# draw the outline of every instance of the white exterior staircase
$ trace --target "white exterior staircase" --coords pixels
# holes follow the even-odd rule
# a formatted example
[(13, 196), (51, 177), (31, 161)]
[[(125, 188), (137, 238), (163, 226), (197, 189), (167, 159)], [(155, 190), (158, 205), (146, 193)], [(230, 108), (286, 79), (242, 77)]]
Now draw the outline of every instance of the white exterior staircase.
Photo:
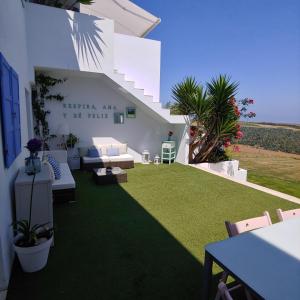
[(137, 105), (141, 103), (147, 108), (154, 112), (161, 118), (166, 122), (172, 124), (185, 124), (185, 120), (184, 116), (178, 115), (170, 115), (170, 109), (163, 108), (161, 102), (153, 102), (153, 96), (149, 95), (145, 95), (144, 89), (136, 88), (134, 83), (136, 82), (127, 80), (126, 81), (125, 74), (120, 73), (115, 69), (112, 74), (106, 74), (111, 80), (119, 86), (119, 90), (126, 94), (128, 94), (131, 96), (131, 100)]

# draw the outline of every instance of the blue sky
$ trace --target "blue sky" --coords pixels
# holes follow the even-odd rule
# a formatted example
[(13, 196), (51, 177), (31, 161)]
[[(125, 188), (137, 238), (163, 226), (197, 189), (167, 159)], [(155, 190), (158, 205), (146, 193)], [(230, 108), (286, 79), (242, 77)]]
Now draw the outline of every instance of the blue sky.
[(256, 121), (266, 121), (300, 123), (300, 0), (186, 0), (182, 1), (160, 0), (132, 0), (137, 4), (162, 19), (161, 24), (149, 34), (148, 38), (162, 41), (161, 84), (161, 101), (166, 102), (171, 99), (171, 87), (188, 75), (195, 76), (198, 81), (204, 83), (221, 73), (230, 75), (232, 79), (240, 83), (238, 98), (250, 97), (257, 101), (251, 109), (257, 113)]

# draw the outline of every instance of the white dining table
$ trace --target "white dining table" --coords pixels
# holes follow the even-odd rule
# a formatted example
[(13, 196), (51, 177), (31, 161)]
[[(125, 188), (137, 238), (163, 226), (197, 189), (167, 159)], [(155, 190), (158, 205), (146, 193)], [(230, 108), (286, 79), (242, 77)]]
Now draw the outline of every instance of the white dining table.
[(221, 241), (209, 244), (205, 248), (205, 257), (203, 285), (203, 295), (202, 299), (209, 299), (210, 286), (212, 275), (212, 266), (214, 262), (229, 273), (238, 281), (243, 284), (259, 298), (270, 300), (300, 300), (300, 218), (295, 218), (266, 227), (249, 232)]

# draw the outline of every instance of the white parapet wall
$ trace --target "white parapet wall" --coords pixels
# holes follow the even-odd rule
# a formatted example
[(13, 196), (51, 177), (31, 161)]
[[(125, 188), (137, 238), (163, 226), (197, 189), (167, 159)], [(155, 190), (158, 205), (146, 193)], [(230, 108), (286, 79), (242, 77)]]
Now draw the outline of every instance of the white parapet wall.
[(136, 88), (144, 89), (145, 94), (153, 96), (153, 102), (159, 102), (160, 86), (160, 60), (161, 42), (153, 40), (114, 33), (114, 67), (121, 73), (125, 74), (125, 80), (134, 81)]
[(49, 6), (26, 3), (26, 21), (29, 59), (32, 72), (34, 68), (41, 68), (60, 69), (72, 71), (82, 71), (100, 73), (113, 72), (113, 64), (114, 24), (113, 20), (91, 16), (67, 10), (50, 7)]
[(224, 175), (229, 176), (235, 179), (242, 181), (247, 181), (247, 170), (239, 168), (239, 161), (237, 160), (233, 160), (229, 161), (225, 161), (216, 163), (202, 163), (198, 164), (200, 167), (214, 171)]

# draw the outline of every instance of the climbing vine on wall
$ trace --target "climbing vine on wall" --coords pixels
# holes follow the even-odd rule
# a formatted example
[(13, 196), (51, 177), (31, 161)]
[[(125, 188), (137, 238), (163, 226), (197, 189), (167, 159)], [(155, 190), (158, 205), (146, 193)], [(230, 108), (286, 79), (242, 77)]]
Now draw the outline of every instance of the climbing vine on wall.
[(60, 102), (64, 100), (64, 96), (59, 93), (51, 93), (51, 89), (56, 85), (64, 83), (67, 79), (60, 79), (52, 77), (43, 73), (36, 73), (35, 79), (36, 81), (36, 88), (32, 94), (32, 104), (34, 119), (34, 130), (36, 135), (38, 136), (46, 143), (51, 138), (56, 136), (50, 133), (49, 126), (47, 118), (51, 112), (45, 108), (45, 103), (48, 101), (58, 101)]

